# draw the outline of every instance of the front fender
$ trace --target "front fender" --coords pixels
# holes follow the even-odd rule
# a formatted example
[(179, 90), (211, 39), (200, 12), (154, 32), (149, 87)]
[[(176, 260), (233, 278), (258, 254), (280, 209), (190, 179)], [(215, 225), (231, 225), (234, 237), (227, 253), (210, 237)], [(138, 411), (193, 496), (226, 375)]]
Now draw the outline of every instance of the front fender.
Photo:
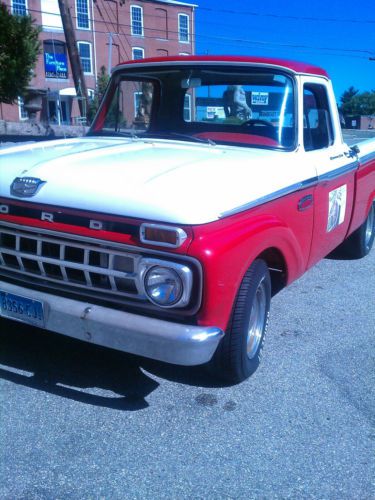
[(214, 325), (226, 330), (236, 295), (244, 275), (251, 264), (261, 253), (268, 249), (273, 248), (278, 250), (285, 260), (288, 284), (299, 277), (304, 271), (306, 267), (306, 259), (296, 234), (279, 218), (274, 215), (257, 215), (251, 216), (243, 214), (222, 220), (207, 225), (194, 227), (194, 239), (188, 250), (189, 255), (194, 256), (202, 263), (203, 271), (203, 302), (198, 317), (198, 324), (203, 325)]

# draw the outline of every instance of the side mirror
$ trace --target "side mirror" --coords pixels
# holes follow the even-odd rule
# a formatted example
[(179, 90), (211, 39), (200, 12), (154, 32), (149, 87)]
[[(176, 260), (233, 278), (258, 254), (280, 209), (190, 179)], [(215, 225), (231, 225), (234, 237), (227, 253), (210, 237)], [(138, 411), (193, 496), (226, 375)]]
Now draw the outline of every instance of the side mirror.
[(356, 145), (351, 146), (350, 148), (353, 153), (353, 155), (358, 155), (360, 152), (360, 148)]

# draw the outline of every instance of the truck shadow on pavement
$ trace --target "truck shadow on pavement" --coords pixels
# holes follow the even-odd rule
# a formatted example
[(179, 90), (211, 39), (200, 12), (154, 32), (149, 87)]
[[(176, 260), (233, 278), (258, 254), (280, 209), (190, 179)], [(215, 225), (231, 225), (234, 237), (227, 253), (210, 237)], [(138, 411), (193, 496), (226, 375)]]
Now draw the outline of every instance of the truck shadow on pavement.
[(147, 396), (157, 389), (160, 384), (153, 378), (145, 373), (144, 370), (155, 376), (175, 382), (193, 386), (218, 387), (218, 383), (201, 367), (182, 367), (159, 362), (104, 348), (32, 327), (24, 324), (11, 322), (0, 318), (0, 378), (14, 383), (87, 404), (127, 411), (137, 411), (148, 407)]

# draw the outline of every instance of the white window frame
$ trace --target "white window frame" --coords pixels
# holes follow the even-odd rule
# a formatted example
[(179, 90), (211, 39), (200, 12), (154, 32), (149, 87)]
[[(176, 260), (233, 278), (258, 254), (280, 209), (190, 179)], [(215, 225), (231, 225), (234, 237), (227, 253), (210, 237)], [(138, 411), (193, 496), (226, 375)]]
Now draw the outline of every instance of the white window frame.
[(89, 72), (84, 71), (82, 66), (83, 73), (86, 75), (93, 75), (93, 66), (92, 49), (92, 45), (90, 42), (86, 41), (77, 41), (78, 50), (78, 54), (80, 58), (81, 62), (81, 66), (82, 64), (82, 58), (80, 54), (79, 47), (81, 44), (90, 46), (89, 47), (90, 55), (90, 63), (91, 71)]
[(24, 121), (28, 119), (28, 114), (26, 110), (24, 108), (24, 99), (20, 96), (18, 97), (18, 101), (19, 117), (20, 121)]
[[(28, 1), (26, 0), (24, 0), (25, 6), (25, 15), (28, 15), (29, 12), (28, 7)], [(14, 2), (15, 1), (11, 0), (11, 13), (14, 15), (18, 15), (16, 14), (14, 12)], [(21, 14), (17, 14), (19, 15)]]
[(62, 21), (59, 8), (58, 1), (56, 0), (53, 1), (49, 0), (41, 0), (40, 4), (42, 24), (42, 28), (44, 32), (57, 33), (62, 33), (63, 31)]
[[(190, 45), (190, 17), (188, 14), (184, 13), (179, 13), (178, 16), (178, 39), (180, 43), (189, 43)], [(181, 19), (183, 18), (187, 18), (187, 40), (183, 40), (181, 37)]]
[(87, 31), (91, 29), (90, 9), (89, 0), (79, 0), (82, 1), (86, 1), (87, 5), (88, 26), (87, 27), (83, 27), (79, 26), (79, 19), (78, 4), (78, 0), (75, 0), (76, 18), (76, 25), (77, 29)]
[[(135, 60), (140, 59), (144, 59), (145, 55), (145, 49), (141, 47), (132, 47), (132, 59)], [(138, 50), (142, 52), (142, 57), (140, 58), (136, 58), (134, 57), (134, 53), (137, 49)]]
[[(143, 9), (144, 8), (139, 5), (131, 4), (130, 7), (130, 16), (131, 30), (131, 34), (132, 36), (136, 36), (143, 37), (144, 35), (144, 24)], [(141, 33), (134, 33), (133, 16), (133, 9), (140, 9), (141, 27)]]
[(138, 107), (139, 102), (137, 102), (137, 98), (140, 98), (142, 95), (143, 94), (142, 91), (136, 91), (133, 93), (134, 105), (134, 116), (136, 119), (138, 112), (138, 111), (139, 105)]
[[(192, 97), (191, 95), (186, 93), (184, 97), (184, 103), (183, 110), (184, 114), (186, 109), (187, 110), (189, 111), (189, 119), (186, 119), (186, 121), (184, 116), (184, 121), (187, 122), (191, 122), (192, 120), (192, 109), (191, 107)], [(188, 102), (188, 106), (186, 108), (185, 104), (185, 100), (187, 97)]]

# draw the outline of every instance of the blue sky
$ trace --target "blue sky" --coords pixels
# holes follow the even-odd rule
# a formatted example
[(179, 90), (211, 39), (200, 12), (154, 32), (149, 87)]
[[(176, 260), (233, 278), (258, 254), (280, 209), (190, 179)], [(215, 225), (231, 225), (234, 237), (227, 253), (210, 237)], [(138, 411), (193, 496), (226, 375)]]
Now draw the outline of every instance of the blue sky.
[(375, 0), (313, 0), (309, 2), (301, 0), (263, 0), (259, 1), (245, 0), (197, 0), (198, 7), (196, 11), (196, 49), (198, 54), (232, 54), (287, 58), (311, 63), (325, 68), (332, 79), (337, 100), (345, 89), (352, 85), (361, 91), (375, 89), (375, 60), (370, 62), (369, 57), (375, 58)]

